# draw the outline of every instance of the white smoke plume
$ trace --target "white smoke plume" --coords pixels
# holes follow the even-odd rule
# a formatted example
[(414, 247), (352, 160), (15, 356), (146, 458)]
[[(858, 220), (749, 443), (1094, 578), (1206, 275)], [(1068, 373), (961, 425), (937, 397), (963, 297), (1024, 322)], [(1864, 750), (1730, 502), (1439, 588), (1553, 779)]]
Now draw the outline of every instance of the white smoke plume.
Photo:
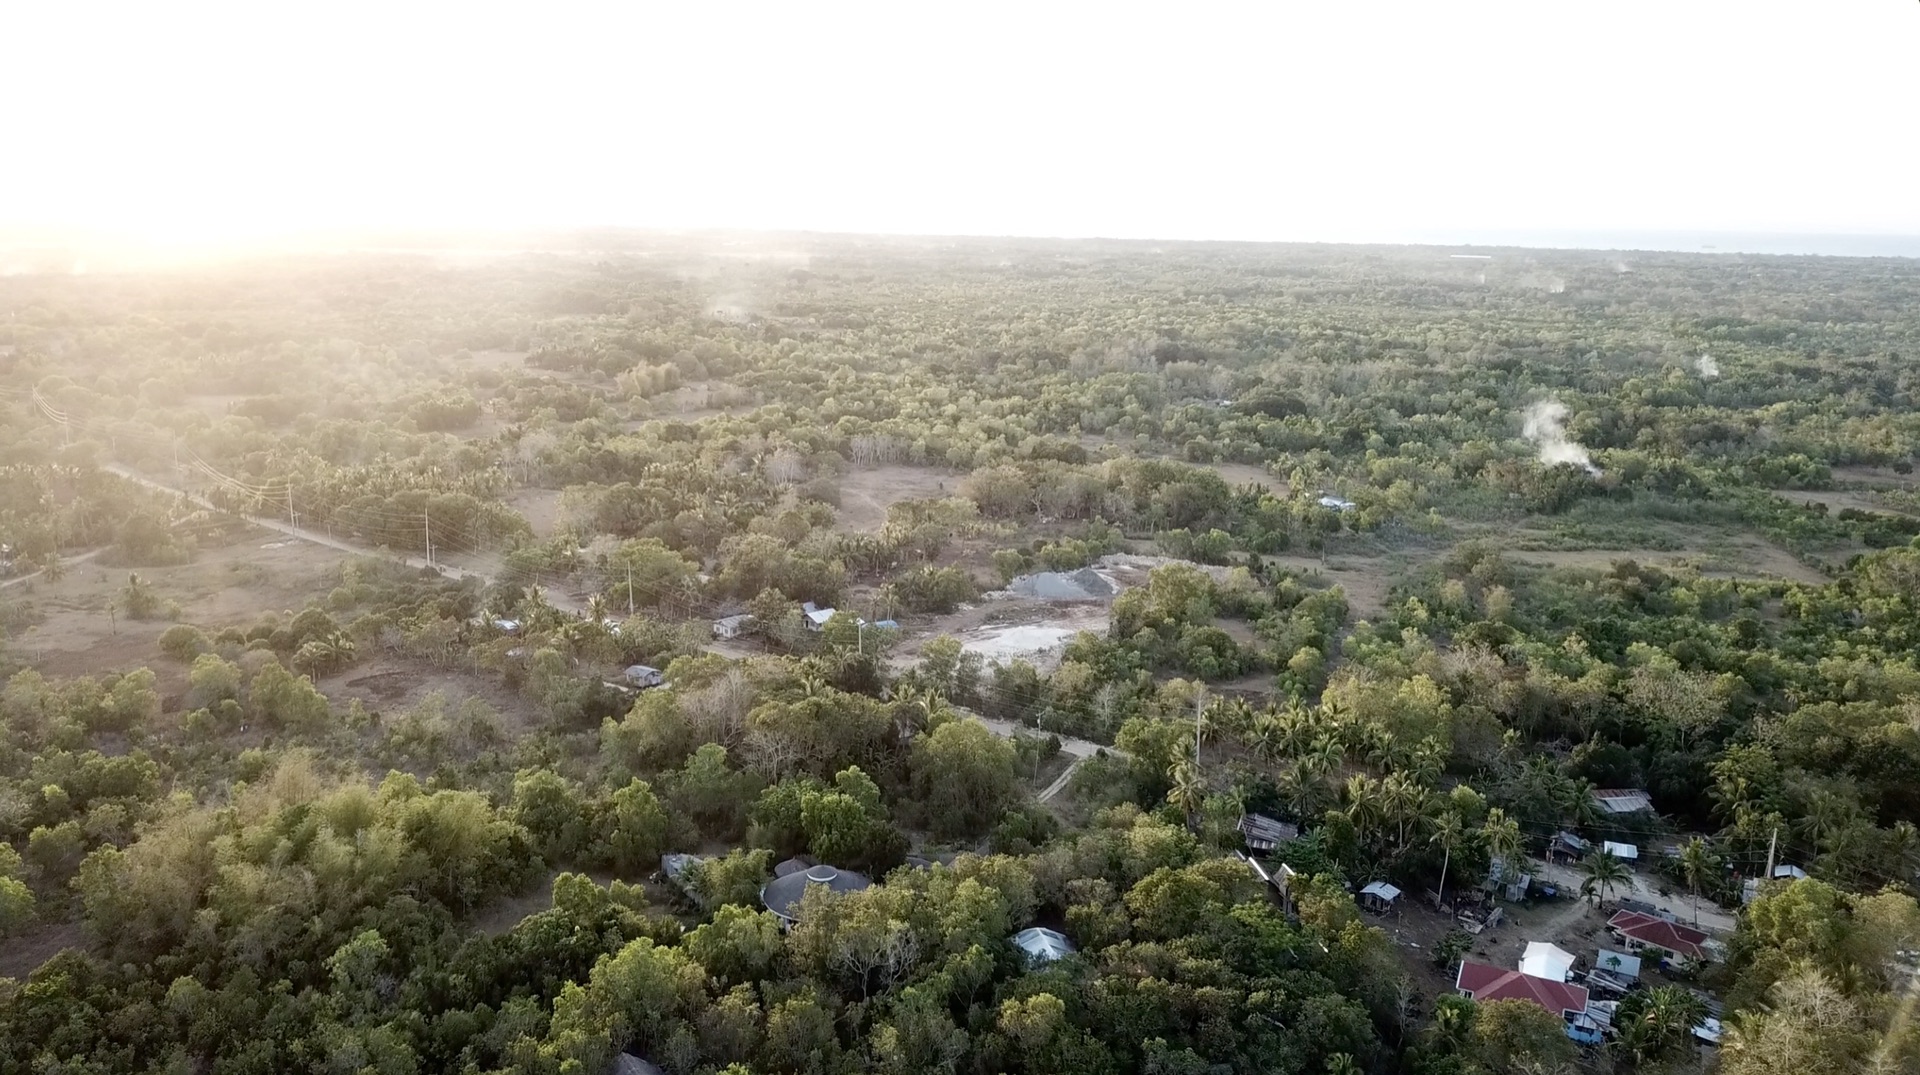
[(1565, 405), (1553, 398), (1532, 403), (1527, 409), (1524, 417), (1523, 436), (1535, 445), (1540, 462), (1545, 465), (1568, 463), (1580, 466), (1596, 478), (1602, 472), (1592, 463), (1587, 449), (1567, 437), (1564, 426), (1568, 411)]
[(1718, 362), (1708, 354), (1703, 353), (1694, 362), (1695, 367), (1700, 376), (1705, 379), (1712, 379), (1720, 376), (1720, 368)]

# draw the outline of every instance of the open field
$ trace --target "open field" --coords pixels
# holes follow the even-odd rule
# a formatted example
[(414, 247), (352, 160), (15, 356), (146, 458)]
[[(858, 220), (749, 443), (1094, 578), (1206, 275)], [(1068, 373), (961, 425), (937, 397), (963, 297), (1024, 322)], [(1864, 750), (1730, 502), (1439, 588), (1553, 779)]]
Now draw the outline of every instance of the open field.
[(107, 568), (95, 561), (74, 568), (65, 577), (51, 583), (43, 577), (5, 591), (9, 599), (31, 602), (39, 619), (16, 640), (35, 666), (50, 675), (66, 675), (149, 666), (167, 678), (166, 670), (178, 667), (159, 653), (157, 637), (174, 619), (131, 621), (117, 611), (109, 617), (108, 604), (117, 601), (131, 571), (151, 583), (162, 604), (178, 604), (180, 620), (213, 630), (232, 625), (249, 625), (263, 615), (295, 612), (330, 589), (342, 558), (338, 552), (249, 527), (227, 544), (199, 549), (193, 563), (149, 568)]
[(869, 469), (852, 469), (839, 478), (840, 502), (837, 514), (838, 527), (853, 532), (874, 532), (884, 526), (889, 506), (907, 500), (939, 498), (952, 496), (962, 476), (938, 469), (907, 466), (885, 466)]

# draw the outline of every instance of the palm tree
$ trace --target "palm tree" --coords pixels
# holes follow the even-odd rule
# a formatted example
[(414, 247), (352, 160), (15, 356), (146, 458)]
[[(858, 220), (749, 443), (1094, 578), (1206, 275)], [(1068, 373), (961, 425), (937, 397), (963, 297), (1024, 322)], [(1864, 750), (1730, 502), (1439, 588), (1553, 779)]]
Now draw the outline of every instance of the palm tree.
[(1361, 1075), (1362, 1070), (1358, 1063), (1352, 1055), (1344, 1052), (1333, 1054), (1327, 1057), (1324, 1069), (1326, 1075)]
[(1695, 836), (1682, 849), (1678, 860), (1681, 870), (1690, 888), (1693, 904), (1695, 927), (1699, 922), (1699, 888), (1713, 870), (1713, 859), (1710, 849), (1702, 838)]
[(1395, 772), (1380, 782), (1380, 792), (1385, 813), (1395, 827), (1395, 853), (1404, 851), (1415, 830), (1431, 816), (1434, 800), (1428, 789), (1416, 782), (1406, 774)]
[(1515, 864), (1521, 855), (1522, 839), (1518, 822), (1508, 816), (1502, 808), (1495, 807), (1490, 809), (1481, 829), (1481, 835), (1491, 856), (1501, 861), (1503, 865), (1502, 881), (1505, 880), (1504, 872)]
[(1580, 869), (1585, 879), (1581, 889), (1582, 894), (1597, 904), (1606, 900), (1614, 889), (1631, 884), (1631, 871), (1628, 866), (1603, 848), (1589, 854), (1580, 864)]
[(1168, 774), (1172, 785), (1166, 799), (1183, 812), (1190, 830), (1194, 828), (1196, 819), (1204, 803), (1206, 788), (1201, 771), (1191, 758), (1182, 758), (1174, 762)]
[(1320, 775), (1307, 759), (1295, 759), (1284, 770), (1280, 779), (1282, 794), (1295, 818), (1303, 823), (1320, 815), (1327, 805), (1327, 787)]
[(1355, 774), (1348, 780), (1344, 790), (1347, 816), (1362, 841), (1366, 842), (1371, 831), (1376, 829), (1384, 822), (1386, 815), (1380, 782), (1364, 774)]
[(1270, 710), (1254, 716), (1249, 729), (1248, 744), (1255, 755), (1262, 760), (1271, 762), (1283, 754), (1283, 745), (1281, 718)]
[(1312, 765), (1316, 773), (1323, 776), (1332, 774), (1344, 764), (1345, 750), (1338, 738), (1332, 735), (1324, 735), (1314, 741), (1303, 758)]
[(1618, 1035), (1614, 1047), (1636, 1065), (1672, 1053), (1688, 1044), (1693, 1028), (1703, 1020), (1707, 1012), (1704, 1003), (1685, 988), (1677, 985), (1669, 985), (1632, 993), (1621, 1003), (1614, 1020)]
[(593, 593), (586, 601), (586, 618), (593, 623), (604, 627), (608, 618), (609, 608), (608, 603), (603, 594)]
[(1430, 843), (1443, 849), (1443, 863), (1437, 895), (1439, 902), (1444, 903), (1444, 892), (1452, 853), (1467, 842), (1469, 834), (1459, 814), (1451, 809), (1442, 813), (1433, 824), (1433, 830), (1429, 838)]

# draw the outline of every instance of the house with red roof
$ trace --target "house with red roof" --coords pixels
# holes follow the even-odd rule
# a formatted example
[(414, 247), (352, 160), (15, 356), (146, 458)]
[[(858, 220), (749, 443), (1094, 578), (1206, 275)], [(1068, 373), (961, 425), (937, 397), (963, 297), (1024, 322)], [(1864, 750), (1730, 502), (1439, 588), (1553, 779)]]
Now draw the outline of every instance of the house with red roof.
[(1559, 982), (1513, 970), (1463, 959), (1456, 977), (1456, 988), (1464, 996), (1481, 1003), (1505, 1000), (1520, 1000), (1535, 1003), (1549, 1012), (1567, 1019), (1584, 1015), (1588, 1002), (1588, 991), (1585, 987)]
[(1705, 945), (1709, 938), (1706, 933), (1654, 916), (1635, 911), (1623, 910), (1615, 913), (1608, 922), (1608, 930), (1622, 941), (1628, 952), (1637, 953), (1647, 949), (1661, 949), (1683, 959), (1700, 960), (1706, 957)]

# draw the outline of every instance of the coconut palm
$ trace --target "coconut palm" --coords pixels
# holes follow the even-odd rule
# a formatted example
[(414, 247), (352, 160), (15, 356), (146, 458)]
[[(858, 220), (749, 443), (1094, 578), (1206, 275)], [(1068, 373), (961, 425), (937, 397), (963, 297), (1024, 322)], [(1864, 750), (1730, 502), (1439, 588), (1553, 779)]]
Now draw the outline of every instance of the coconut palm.
[(593, 593), (586, 601), (586, 618), (591, 622), (597, 625), (604, 626), (609, 616), (609, 605), (603, 594)]
[(1581, 889), (1582, 895), (1597, 904), (1606, 900), (1614, 889), (1631, 885), (1632, 874), (1625, 862), (1603, 849), (1588, 854), (1580, 863), (1580, 870), (1584, 878)]
[(1683, 845), (1679, 858), (1679, 865), (1689, 887), (1693, 903), (1695, 927), (1699, 922), (1699, 891), (1702, 884), (1713, 871), (1713, 857), (1710, 849), (1703, 839), (1696, 836)]
[(1282, 795), (1294, 817), (1303, 822), (1319, 817), (1328, 805), (1328, 788), (1322, 777), (1306, 759), (1295, 759), (1283, 770), (1279, 781)]
[(1500, 860), (1508, 870), (1519, 860), (1522, 848), (1522, 839), (1518, 822), (1508, 816), (1502, 808), (1496, 807), (1490, 809), (1481, 829), (1481, 836), (1491, 857)]
[(1257, 758), (1270, 762), (1284, 755), (1281, 718), (1270, 710), (1255, 716), (1249, 726), (1248, 745)]
[(1315, 772), (1322, 776), (1330, 775), (1340, 769), (1345, 760), (1345, 749), (1337, 737), (1332, 735), (1322, 735), (1314, 741), (1302, 758), (1311, 764)]
[(1368, 841), (1370, 835), (1384, 823), (1387, 815), (1380, 782), (1365, 774), (1355, 774), (1346, 783), (1343, 794), (1347, 816), (1363, 842)]
[(1205, 800), (1206, 786), (1199, 766), (1190, 758), (1182, 758), (1175, 761), (1169, 771), (1169, 778), (1172, 786), (1167, 796), (1167, 801), (1180, 809), (1186, 819), (1189, 829), (1193, 828)]
[(1471, 836), (1460, 815), (1456, 811), (1448, 810), (1438, 815), (1431, 827), (1429, 842), (1443, 850), (1443, 863), (1437, 894), (1439, 902), (1444, 902), (1444, 893), (1452, 854), (1456, 850), (1466, 846)]
[(1688, 1044), (1693, 1029), (1705, 1018), (1707, 1011), (1704, 1003), (1685, 988), (1676, 984), (1631, 993), (1619, 1006), (1614, 1023), (1618, 1036), (1612, 1047), (1635, 1065), (1678, 1052)]
[(1336, 1053), (1327, 1057), (1324, 1069), (1327, 1075), (1361, 1075), (1362, 1070), (1358, 1063), (1352, 1055), (1347, 1053)]

